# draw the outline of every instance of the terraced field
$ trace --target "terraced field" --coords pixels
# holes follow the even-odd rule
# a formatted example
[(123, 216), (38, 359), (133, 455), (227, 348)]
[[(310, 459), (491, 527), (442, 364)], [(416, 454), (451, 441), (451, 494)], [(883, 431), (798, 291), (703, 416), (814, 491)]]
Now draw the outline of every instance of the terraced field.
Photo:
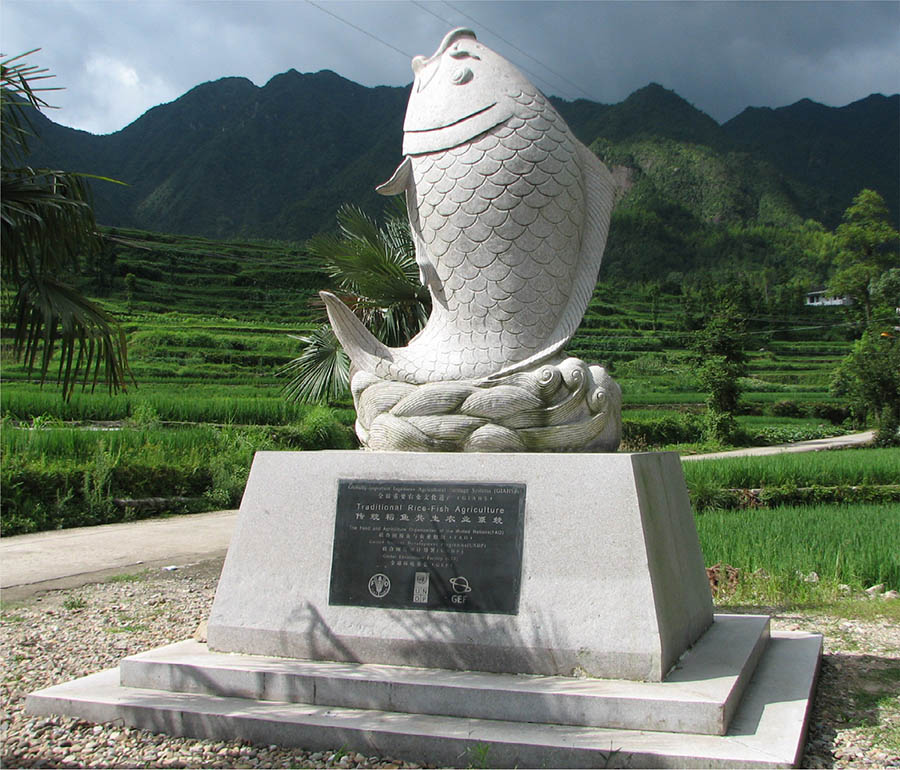
[[(327, 276), (297, 244), (269, 242), (226, 242), (117, 230), (107, 253), (78, 278), (79, 287), (106, 307), (127, 331), (133, 386), (120, 395), (78, 390), (64, 403), (51, 382), (40, 388), (4, 350), (0, 412), (3, 418), (3, 532), (112, 520), (116, 518), (236, 505), (253, 450), (354, 445), (350, 397), (327, 408), (288, 403), (282, 396), (279, 369), (300, 351), (294, 336), (312, 328), (325, 318), (315, 292), (329, 285)], [(607, 366), (624, 389), (626, 448), (670, 447), (698, 449), (701, 441), (701, 414), (704, 402), (689, 349), (691, 334), (684, 331), (683, 297), (664, 293), (649, 301), (642, 287), (599, 284), (581, 328), (569, 346), (569, 353)], [(830, 373), (849, 349), (840, 310), (798, 307), (790, 317), (750, 321), (750, 375), (742, 382), (744, 411), (739, 420), (749, 443), (772, 443), (839, 432), (842, 415), (827, 392)], [(77, 438), (68, 435), (93, 428), (90, 438)], [(161, 498), (156, 508), (141, 501)]]

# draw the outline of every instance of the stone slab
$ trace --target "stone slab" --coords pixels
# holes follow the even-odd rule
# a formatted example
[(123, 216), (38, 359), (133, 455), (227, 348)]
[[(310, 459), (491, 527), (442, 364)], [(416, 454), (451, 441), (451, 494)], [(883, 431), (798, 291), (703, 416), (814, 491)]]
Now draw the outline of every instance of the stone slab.
[[(210, 649), (282, 657), (565, 676), (582, 673), (597, 677), (660, 681), (680, 656), (712, 623), (712, 603), (678, 455), (674, 453), (602, 454), (451, 454), (323, 451), (325, 452), (257, 452), (209, 621), (208, 636)], [(526, 485), (524, 538), (518, 615), (399, 610), (328, 605), (336, 499), (339, 479), (514, 483)]]
[(150, 730), (216, 740), (241, 738), (259, 744), (297, 745), (313, 751), (341, 746), (368, 754), (374, 753), (443, 766), (470, 767), (478, 749), (488, 745), (487, 762), (490, 767), (791, 767), (797, 764), (802, 752), (810, 704), (822, 649), (821, 635), (775, 631), (726, 736), (714, 736), (445, 717), (370, 710), (283, 703), (184, 693), (168, 693), (120, 686), (117, 668), (29, 695), (25, 708), (36, 714), (63, 714), (98, 722), (113, 721)]
[(688, 733), (723, 734), (769, 638), (769, 619), (765, 616), (717, 615), (713, 625), (664, 682), (641, 682), (453, 671), (368, 664), (300, 661), (209, 651), (205, 645), (190, 640), (128, 657), (120, 665), (122, 684), (128, 687), (318, 705), (506, 721), (534, 722)]

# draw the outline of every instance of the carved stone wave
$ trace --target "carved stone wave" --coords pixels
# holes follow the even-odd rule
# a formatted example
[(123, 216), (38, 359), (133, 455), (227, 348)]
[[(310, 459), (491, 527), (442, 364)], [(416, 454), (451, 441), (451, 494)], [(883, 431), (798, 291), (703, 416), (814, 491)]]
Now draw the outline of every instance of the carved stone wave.
[(452, 381), (418, 384), (382, 379), (366, 371), (357, 371), (350, 384), (357, 412), (356, 433), (367, 449), (386, 451), (564, 452), (585, 451), (609, 452), (617, 450), (621, 436), (621, 389), (602, 367), (588, 365), (576, 358), (562, 358), (497, 379)]

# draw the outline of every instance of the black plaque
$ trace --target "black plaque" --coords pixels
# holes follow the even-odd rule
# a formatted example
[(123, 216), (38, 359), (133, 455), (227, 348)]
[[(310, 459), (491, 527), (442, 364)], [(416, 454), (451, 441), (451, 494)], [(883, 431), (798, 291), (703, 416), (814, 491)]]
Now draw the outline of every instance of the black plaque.
[(339, 480), (336, 513), (329, 604), (388, 608), (517, 614), (520, 586), (525, 503), (525, 484), (403, 481)]

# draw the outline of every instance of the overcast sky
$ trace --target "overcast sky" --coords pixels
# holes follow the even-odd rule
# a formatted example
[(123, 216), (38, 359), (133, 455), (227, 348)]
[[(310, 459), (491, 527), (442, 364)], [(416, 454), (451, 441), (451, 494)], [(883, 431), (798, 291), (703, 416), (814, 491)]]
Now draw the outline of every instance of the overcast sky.
[(570, 99), (584, 97), (605, 103), (617, 103), (648, 82), (662, 83), (722, 123), (749, 106), (783, 107), (804, 97), (838, 107), (877, 92), (887, 95), (900, 91), (900, 2), (560, 2), (397, 0), (393, 1), (277, 0), (1, 0), (0, 5), (0, 49), (7, 56), (42, 47), (30, 60), (50, 69), (62, 90), (46, 97), (60, 108), (49, 113), (56, 122), (97, 133), (117, 131), (157, 104), (175, 99), (197, 84), (227, 76), (245, 76), (261, 87), (273, 76), (292, 68), (304, 73), (328, 69), (364, 85), (405, 85), (412, 80), (409, 59), (416, 54), (431, 55), (446, 32), (457, 26), (471, 27), (482, 41), (517, 64), (546, 93)]

